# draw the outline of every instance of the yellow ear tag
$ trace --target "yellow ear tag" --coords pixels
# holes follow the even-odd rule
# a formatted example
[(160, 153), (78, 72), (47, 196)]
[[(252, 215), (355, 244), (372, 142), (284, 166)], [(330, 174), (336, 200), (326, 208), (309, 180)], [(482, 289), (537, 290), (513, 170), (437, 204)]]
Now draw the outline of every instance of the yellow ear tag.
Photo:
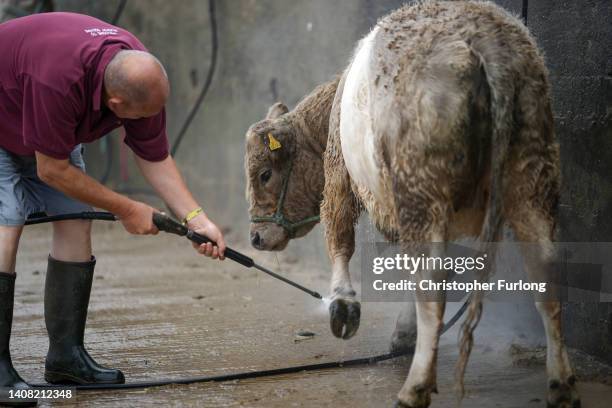
[(273, 133), (268, 133), (269, 143), (269, 147), (271, 151), (273, 151), (281, 148), (282, 146), (280, 142), (271, 134)]

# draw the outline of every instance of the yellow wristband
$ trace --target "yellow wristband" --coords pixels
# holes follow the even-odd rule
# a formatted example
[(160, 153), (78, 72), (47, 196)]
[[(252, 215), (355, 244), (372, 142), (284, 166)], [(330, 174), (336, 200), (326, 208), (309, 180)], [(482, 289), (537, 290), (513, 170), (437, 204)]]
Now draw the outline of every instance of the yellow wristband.
[(203, 213), (203, 209), (200, 207), (199, 207), (194, 210), (188, 213), (182, 221), (183, 225), (187, 225), (186, 224), (197, 216)]

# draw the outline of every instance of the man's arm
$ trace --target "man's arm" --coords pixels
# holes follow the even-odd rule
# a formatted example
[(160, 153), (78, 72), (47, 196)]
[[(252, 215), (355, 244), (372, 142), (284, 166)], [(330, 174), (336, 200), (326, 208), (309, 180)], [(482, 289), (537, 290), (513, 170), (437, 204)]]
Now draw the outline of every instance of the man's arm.
[(132, 200), (107, 188), (71, 164), (68, 159), (60, 160), (46, 155), (37, 151), (36, 156), (38, 176), (43, 182), (73, 198), (95, 207), (104, 209), (118, 216), (127, 231), (134, 234), (156, 234), (158, 231), (152, 221), (152, 214), (157, 211), (146, 204)]
[[(136, 161), (139, 168), (146, 179), (177, 217), (181, 219), (194, 210), (200, 207), (187, 187), (171, 155), (159, 162), (153, 162), (145, 160), (135, 155)], [(225, 250), (225, 242), (222, 234), (216, 225), (210, 221), (204, 212), (189, 221), (188, 226), (195, 231), (204, 235), (217, 243), (217, 247), (207, 243), (200, 246), (194, 245), (200, 253), (217, 258), (223, 259), (223, 254)]]

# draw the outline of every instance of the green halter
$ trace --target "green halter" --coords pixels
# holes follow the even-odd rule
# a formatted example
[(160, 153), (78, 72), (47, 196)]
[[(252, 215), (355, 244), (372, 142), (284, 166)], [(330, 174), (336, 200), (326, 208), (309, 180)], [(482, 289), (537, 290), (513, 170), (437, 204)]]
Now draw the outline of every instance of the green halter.
[(289, 168), (283, 182), (282, 187), (275, 214), (272, 216), (258, 216), (250, 218), (252, 223), (258, 223), (271, 222), (281, 226), (285, 229), (291, 238), (295, 237), (296, 231), (303, 226), (311, 223), (320, 221), (320, 216), (313, 216), (294, 222), (289, 221), (284, 215), (282, 210), (288, 187), (290, 176), (292, 172), (293, 162), (290, 162)]

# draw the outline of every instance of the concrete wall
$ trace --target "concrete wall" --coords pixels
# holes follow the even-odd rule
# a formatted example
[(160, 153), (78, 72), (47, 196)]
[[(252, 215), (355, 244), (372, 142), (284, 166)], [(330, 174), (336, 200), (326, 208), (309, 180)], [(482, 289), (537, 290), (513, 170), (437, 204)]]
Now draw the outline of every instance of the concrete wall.
[[(212, 86), (176, 157), (195, 193), (215, 219), (232, 229), (231, 242), (244, 243), (248, 225), (244, 196), (243, 145), (244, 132), (250, 124), (262, 118), (268, 106), (279, 99), (292, 106), (315, 85), (327, 80), (345, 67), (356, 41), (368, 32), (378, 18), (404, 2), (397, 0), (286, 1), (282, 0), (217, 0), (217, 16), (219, 27), (219, 61)], [(560, 238), (565, 241), (612, 241), (612, 59), (612, 4), (606, 0), (564, 1), (530, 0), (528, 11), (528, 24), (546, 54), (551, 75), (557, 133), (562, 146), (564, 184), (561, 205)], [(206, 74), (211, 49), (206, 1), (186, 0), (175, 2), (159, 0), (129, 0), (119, 25), (131, 30), (166, 64), (173, 87), (169, 106), (169, 135), (173, 138), (197, 96)], [(568, 305), (565, 309), (565, 327), (570, 343), (612, 361), (612, 305), (608, 304)], [(108, 19), (113, 15), (118, 1), (57, 0), (58, 9), (77, 11)], [(319, 269), (326, 269), (321, 230), (317, 228), (316, 232), (289, 247), (289, 251), (314, 260)], [(110, 185), (143, 187), (144, 183), (131, 165), (129, 178), (121, 177), (116, 165)], [(91, 174), (100, 174), (104, 156), (98, 143), (88, 150)], [(499, 4), (519, 14), (523, 0), (497, 0)], [(114, 161), (118, 162), (116, 135)], [(372, 236), (367, 227), (364, 236)]]
[[(560, 141), (563, 170), (563, 193), (560, 205), (560, 239), (567, 242), (578, 241), (612, 241), (612, 23), (612, 3), (604, 0), (593, 0), (561, 2), (550, 0), (531, 0), (529, 10), (529, 26), (545, 52), (553, 89), (553, 103), (556, 131)], [(565, 304), (564, 317), (564, 329), (570, 344), (583, 348), (612, 362), (612, 303)], [(608, 292), (612, 291), (612, 279), (609, 275), (606, 282)]]

